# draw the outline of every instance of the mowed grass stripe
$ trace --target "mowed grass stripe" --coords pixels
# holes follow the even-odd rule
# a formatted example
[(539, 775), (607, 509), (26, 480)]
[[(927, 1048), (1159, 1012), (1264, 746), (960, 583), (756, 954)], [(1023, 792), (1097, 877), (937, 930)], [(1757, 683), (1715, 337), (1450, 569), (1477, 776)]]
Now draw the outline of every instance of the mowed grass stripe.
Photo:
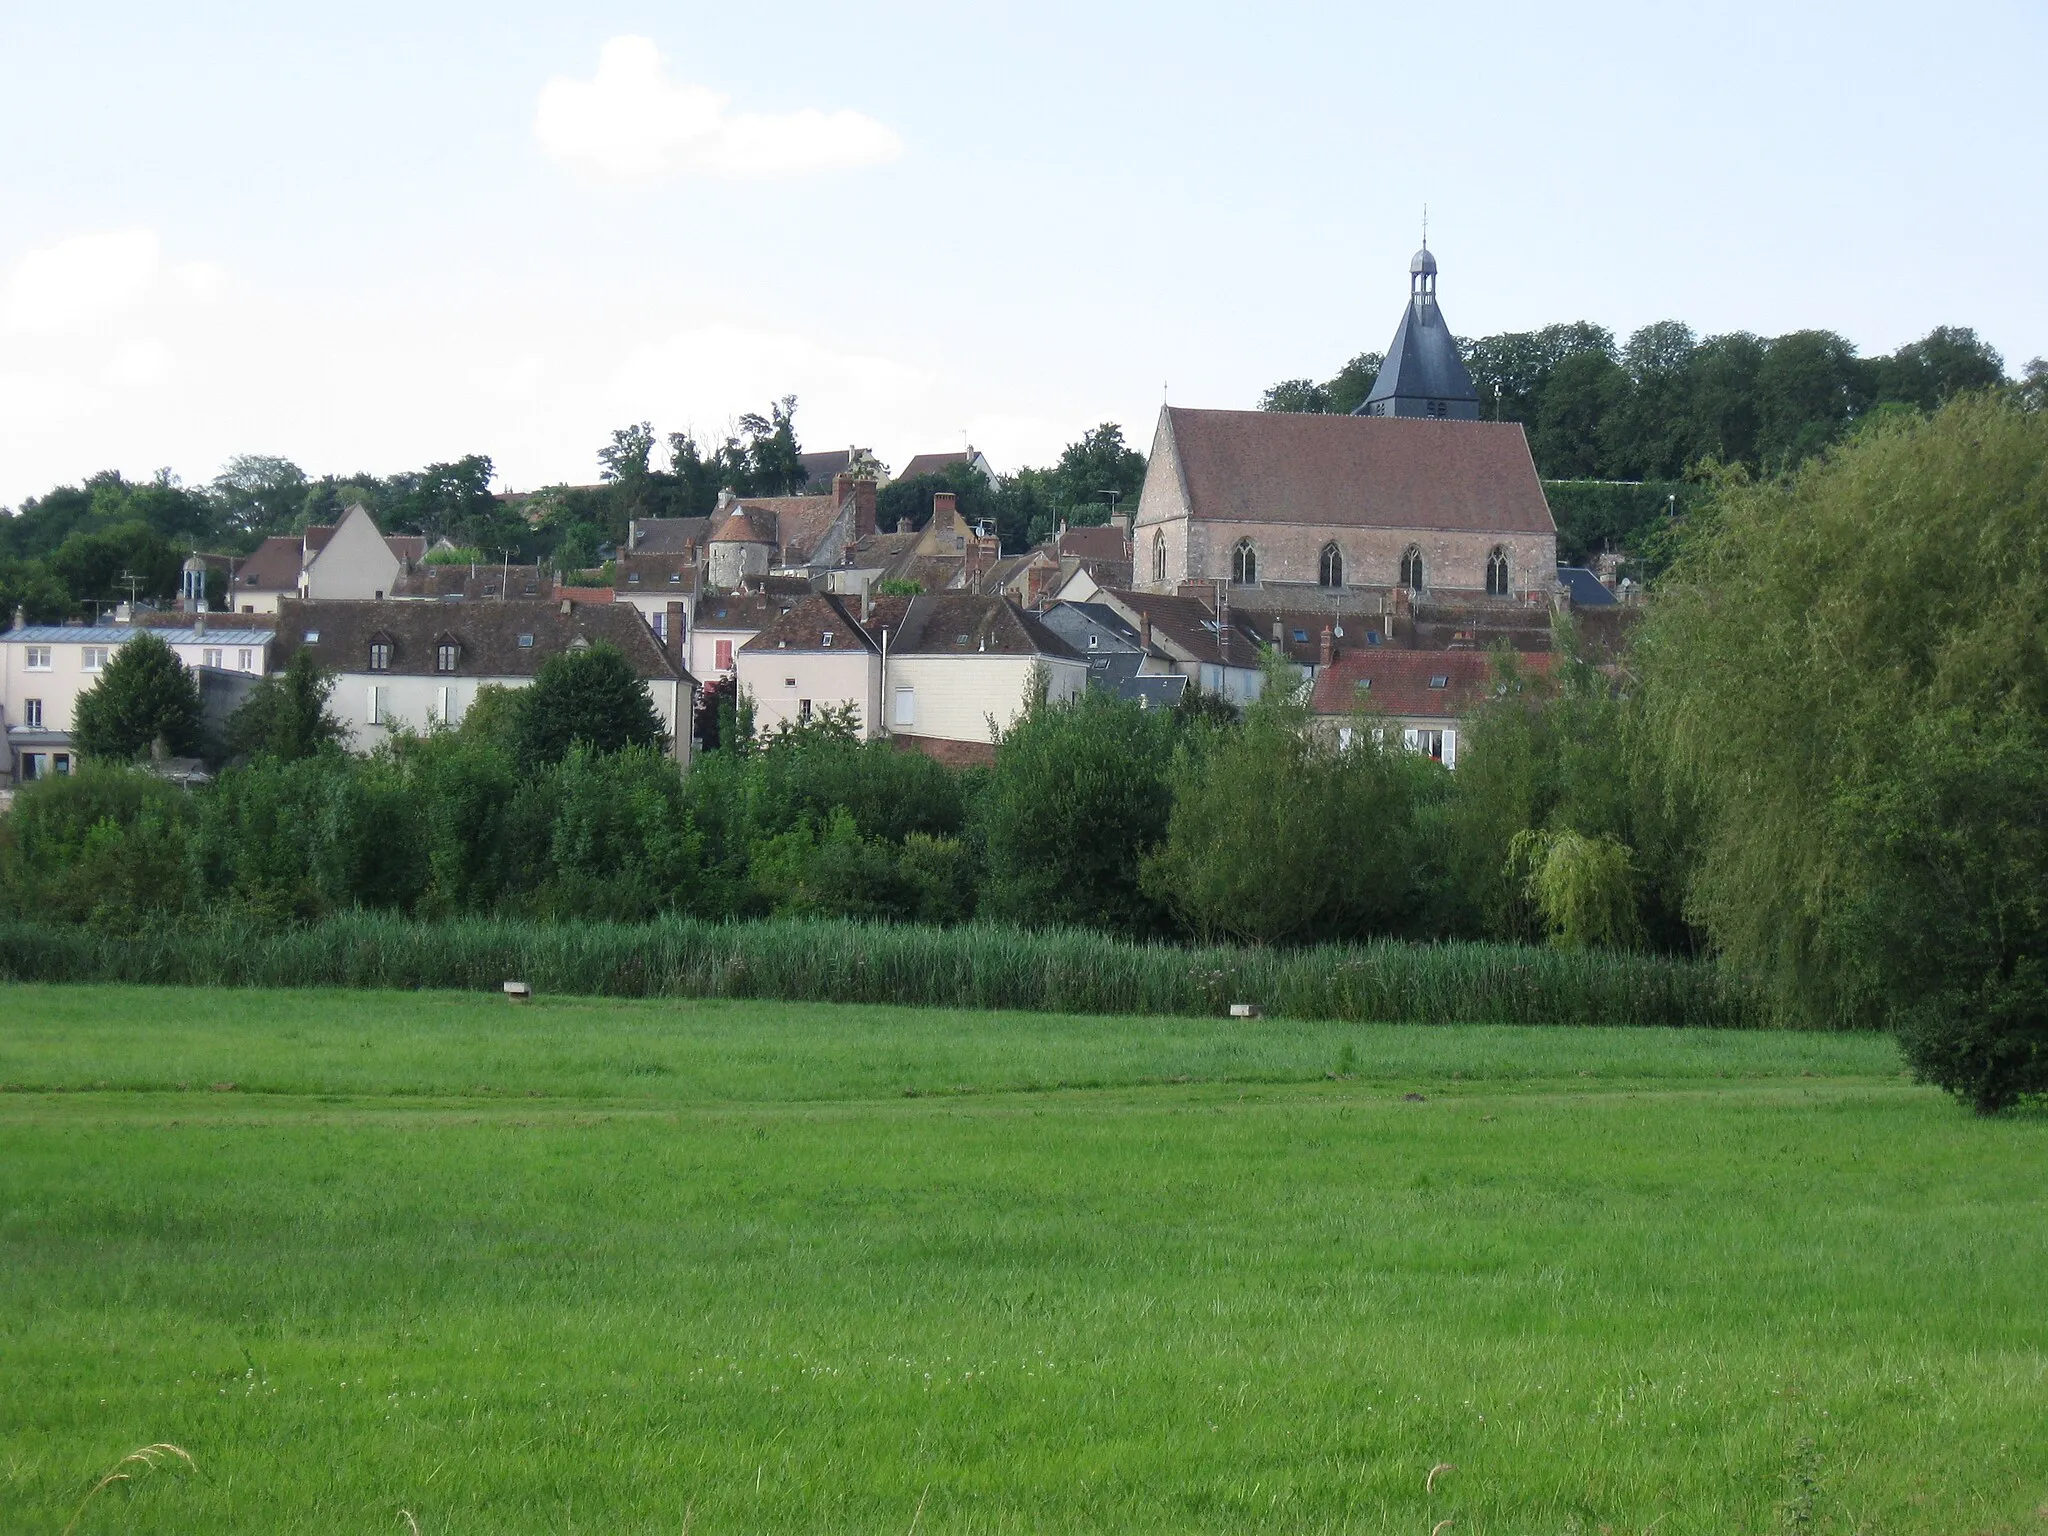
[[(846, 1530), (923, 1531), (1119, 1530), (1453, 1531), (1777, 1530), (1796, 1512), (1807, 1468), (1816, 1530), (2031, 1530), (2048, 1486), (2046, 1119), (1982, 1123), (1902, 1080), (1881, 1041), (1715, 1034), (1729, 1054), (1692, 1058), (1687, 1036), (1339, 1028), (1288, 1048), (1308, 1071), (1342, 1040), (1374, 1039), (1393, 1076), (904, 1097), (887, 1076), (970, 1034), (991, 1081), (1041, 1076), (1041, 1050), (1159, 1070), (1154, 1048), (1185, 1061), (1183, 1036), (1131, 1047), (1132, 1021), (1059, 1019), (1051, 1046), (977, 1016), (742, 1011), (677, 1044), (676, 1098), (425, 1099), (403, 1068), (452, 1071), (472, 1029), (514, 1028), (506, 1054), (641, 1049), (687, 1012), (440, 1009), (466, 1000), (392, 997), (392, 1039), (431, 1036), (418, 1058), (384, 1054), (372, 1066), (389, 1091), (350, 1096), (92, 1092), (0, 1095), (0, 1530), (54, 1530), (114, 1456), (158, 1438), (188, 1447), (203, 1470), (123, 1488), (88, 1529), (154, 1531), (381, 1531), (412, 1508), (426, 1531), (669, 1531)], [(319, 996), (212, 1017), (204, 1049), (282, 1069)], [(71, 1049), (65, 1069), (104, 1076), (124, 1057), (158, 1071), (133, 992), (56, 1000), (128, 1022)], [(57, 1048), (30, 1040), (18, 1006), (0, 1027), (8, 1053)], [(1789, 1040), (1832, 1048), (1833, 1060), (1774, 1054)], [(702, 1063), (735, 1030), (732, 1060)]]

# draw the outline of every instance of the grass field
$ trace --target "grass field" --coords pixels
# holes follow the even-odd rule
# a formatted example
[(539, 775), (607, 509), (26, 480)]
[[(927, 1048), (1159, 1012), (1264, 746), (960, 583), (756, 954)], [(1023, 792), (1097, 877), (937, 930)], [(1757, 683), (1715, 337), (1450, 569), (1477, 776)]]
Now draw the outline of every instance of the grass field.
[(88, 1508), (79, 1532), (405, 1532), (589, 1532), (1349, 1531), (1442, 1532), (2048, 1532), (2048, 1115), (1981, 1121), (1904, 1080), (1889, 1042), (1861, 1036), (1080, 1018), (741, 1002), (503, 1002), (475, 995), (6, 986), (0, 1002), (0, 1532), (60, 1532), (96, 1476), (134, 1446), (171, 1440), (198, 1463), (112, 1487)]

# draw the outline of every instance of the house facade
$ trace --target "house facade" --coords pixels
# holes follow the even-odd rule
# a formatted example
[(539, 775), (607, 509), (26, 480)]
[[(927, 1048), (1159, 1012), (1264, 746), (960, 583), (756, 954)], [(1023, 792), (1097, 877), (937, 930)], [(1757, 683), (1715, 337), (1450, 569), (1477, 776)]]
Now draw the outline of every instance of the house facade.
[[(1453, 769), (1457, 766), (1467, 718), (1500, 687), (1494, 656), (1481, 650), (1424, 651), (1365, 646), (1338, 652), (1316, 672), (1311, 698), (1317, 720), (1345, 745), (1360, 728), (1397, 731), (1404, 745)], [(1526, 675), (1547, 675), (1554, 657), (1548, 652), (1518, 656), (1515, 663)]]
[(493, 684), (511, 688), (528, 686), (550, 656), (604, 643), (617, 648), (645, 684), (679, 761), (687, 762), (694, 701), (694, 681), (633, 608), (623, 604), (511, 600), (475, 604), (285, 599), (280, 605), (273, 657), (278, 669), (302, 648), (338, 677), (330, 707), (347, 729), (346, 747), (353, 752), (370, 752), (400, 731), (459, 725), (482, 687)]
[(94, 685), (119, 648), (140, 633), (152, 633), (165, 642), (184, 665), (201, 678), (202, 701), (231, 691), (208, 683), (231, 684), (235, 675), (252, 682), (268, 672), (273, 636), (267, 629), (211, 623), (205, 615), (196, 615), (183, 625), (121, 623), (89, 626), (31, 626), (20, 622), (0, 636), (0, 721), (4, 721), (8, 750), (7, 775), (14, 783), (72, 771), (78, 760), (72, 737), (77, 699)]
[(236, 568), (228, 591), (228, 606), (242, 614), (275, 614), (285, 598), (380, 599), (395, 593), (401, 576), (423, 562), (427, 542), (419, 536), (384, 536), (367, 510), (359, 504), (349, 507), (337, 524), (309, 526), (302, 535), (268, 537)]

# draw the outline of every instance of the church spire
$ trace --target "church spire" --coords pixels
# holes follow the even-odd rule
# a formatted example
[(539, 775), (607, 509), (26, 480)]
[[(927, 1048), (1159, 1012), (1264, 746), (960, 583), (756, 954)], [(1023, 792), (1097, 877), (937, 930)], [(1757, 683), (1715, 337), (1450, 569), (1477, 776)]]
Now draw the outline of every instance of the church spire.
[(1440, 311), (1436, 296), (1438, 264), (1427, 246), (1426, 208), (1423, 244), (1410, 262), (1411, 293), (1409, 303), (1366, 401), (1354, 413), (1361, 415), (1477, 420), (1478, 394)]

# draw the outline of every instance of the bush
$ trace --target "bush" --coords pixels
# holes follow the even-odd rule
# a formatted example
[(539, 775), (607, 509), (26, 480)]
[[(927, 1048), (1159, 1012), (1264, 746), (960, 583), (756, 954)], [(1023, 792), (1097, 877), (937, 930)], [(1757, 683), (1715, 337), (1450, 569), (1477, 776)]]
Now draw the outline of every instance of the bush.
[(197, 680), (159, 636), (140, 630), (116, 649), (94, 686), (79, 697), (74, 712), (73, 736), (82, 755), (111, 762), (131, 762), (152, 752), (160, 742), (167, 756), (191, 756), (200, 748), (201, 701)]
[(86, 762), (75, 774), (42, 779), (19, 790), (12, 812), (0, 823), (0, 910), (17, 917), (128, 927), (157, 915), (182, 911), (188, 904), (186, 849), (194, 807), (186, 792), (142, 770)]
[(288, 761), (313, 756), (324, 748), (344, 742), (345, 726), (327, 708), (337, 678), (318, 664), (311, 651), (302, 647), (290, 657), (282, 676), (263, 678), (228, 720), (227, 745), (231, 753), (244, 757), (269, 756)]
[(514, 731), (519, 761), (530, 770), (563, 761), (577, 744), (605, 753), (633, 747), (659, 748), (666, 739), (647, 687), (617, 648), (602, 643), (584, 650), (561, 651), (543, 662), (532, 685), (518, 693)]

